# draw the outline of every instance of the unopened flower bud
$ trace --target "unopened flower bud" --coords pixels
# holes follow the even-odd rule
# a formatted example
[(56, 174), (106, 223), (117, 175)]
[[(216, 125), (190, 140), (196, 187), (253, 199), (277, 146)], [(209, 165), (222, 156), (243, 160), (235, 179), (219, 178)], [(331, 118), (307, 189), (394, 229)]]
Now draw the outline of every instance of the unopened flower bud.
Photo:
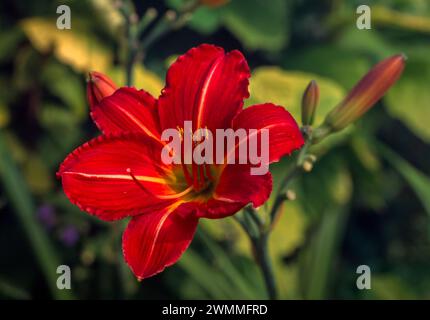
[(382, 61), (372, 68), (358, 83), (351, 91), (343, 101), (328, 114), (325, 120), (324, 125), (328, 126), (333, 132), (338, 131), (342, 129), (359, 118), (373, 106), (387, 91), (399, 78), (403, 71), (405, 64), (406, 56), (399, 54), (386, 59)]
[(109, 96), (113, 94), (117, 88), (115, 84), (110, 78), (103, 74), (98, 72), (93, 71), (89, 73), (89, 76), (87, 86), (87, 98), (91, 108), (98, 104), (103, 98)]
[(302, 99), (302, 125), (312, 125), (314, 120), (315, 112), (319, 102), (319, 88), (316, 81), (312, 80), (307, 87), (304, 92)]

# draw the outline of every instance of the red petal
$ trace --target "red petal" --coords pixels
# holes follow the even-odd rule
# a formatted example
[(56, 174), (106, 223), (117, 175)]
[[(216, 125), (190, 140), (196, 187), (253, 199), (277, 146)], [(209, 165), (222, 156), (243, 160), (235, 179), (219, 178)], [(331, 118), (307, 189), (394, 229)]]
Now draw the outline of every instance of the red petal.
[(191, 212), (185, 213), (182, 208), (175, 205), (153, 213), (141, 215), (133, 217), (123, 235), (123, 252), (125, 260), (131, 268), (133, 272), (140, 280), (155, 275), (176, 262), (189, 245), (194, 235), (197, 226), (198, 220)]
[(187, 53), (179, 57), (167, 72), (166, 85), (159, 99), (159, 112), (162, 129), (184, 127), (184, 121), (193, 121), (193, 129), (207, 127), (211, 130), (229, 127), (231, 119), (242, 109), (244, 99), (249, 96), (248, 89), (249, 68), (243, 55), (237, 50), (225, 54), (223, 49), (212, 45), (203, 44), (198, 47), (190, 49)]
[[(232, 124), (233, 129), (236, 130), (239, 128), (260, 130), (265, 129), (269, 129), (269, 161), (270, 163), (278, 161), (283, 155), (288, 155), (293, 151), (302, 147), (304, 140), (296, 122), (289, 112), (282, 107), (269, 103), (252, 106), (242, 111), (233, 119)], [(257, 154), (260, 155), (260, 146), (258, 145), (259, 149)], [(247, 141), (239, 142), (240, 143), (247, 143)], [(259, 137), (257, 141), (261, 141)]]
[(108, 134), (124, 132), (143, 132), (149, 136), (158, 139), (160, 134), (158, 115), (156, 108), (157, 101), (148, 93), (142, 90), (139, 91), (134, 88), (123, 87), (119, 89), (113, 94), (101, 100), (101, 102), (93, 107), (91, 113), (92, 118), (99, 128), (104, 134)]
[(225, 167), (220, 177), (212, 198), (205, 204), (200, 206), (200, 212), (197, 214), (202, 217), (214, 219), (221, 218), (232, 215), (238, 211), (247, 204), (252, 203), (254, 207), (260, 206), (269, 198), (272, 188), (272, 177), (269, 171), (264, 175), (251, 175), (249, 165), (232, 164)]
[(171, 204), (172, 200), (166, 201), (157, 196), (175, 193), (167, 183), (170, 168), (163, 165), (160, 159), (162, 144), (142, 134), (125, 134), (109, 136), (101, 136), (87, 143), (73, 151), (64, 161), (60, 167), (58, 174), (62, 179), (63, 188), (70, 201), (84, 210), (105, 220), (113, 220), (153, 210)]

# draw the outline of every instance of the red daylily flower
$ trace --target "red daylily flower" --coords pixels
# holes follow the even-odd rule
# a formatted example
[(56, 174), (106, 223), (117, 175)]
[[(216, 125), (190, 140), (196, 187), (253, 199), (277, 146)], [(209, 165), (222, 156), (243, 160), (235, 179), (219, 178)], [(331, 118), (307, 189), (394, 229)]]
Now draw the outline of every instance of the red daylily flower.
[(145, 91), (127, 87), (117, 89), (111, 81), (99, 74), (91, 74), (90, 79), (99, 81), (100, 87), (96, 90), (89, 84), (89, 93), (92, 118), (103, 134), (73, 151), (61, 164), (58, 174), (61, 178), (64, 190), (70, 201), (89, 213), (107, 221), (132, 217), (123, 235), (123, 252), (125, 259), (139, 280), (159, 273), (166, 267), (175, 263), (190, 244), (200, 218), (216, 219), (232, 215), (249, 203), (257, 207), (263, 204), (269, 197), (272, 187), (272, 179), (270, 173), (263, 175), (250, 175), (250, 166), (246, 164), (207, 165), (167, 165), (161, 161), (161, 151), (164, 145), (160, 138), (163, 129), (182, 127), (185, 121), (192, 121), (194, 128), (223, 129), (227, 128), (270, 129), (269, 161), (273, 162), (301, 147), (304, 142), (296, 122), (284, 108), (269, 103), (252, 106), (243, 110), (243, 100), (249, 96), (248, 90), (249, 68), (245, 59), (239, 51), (225, 53), (222, 48), (205, 44), (190, 50), (179, 58), (168, 70), (166, 84), (158, 100)]

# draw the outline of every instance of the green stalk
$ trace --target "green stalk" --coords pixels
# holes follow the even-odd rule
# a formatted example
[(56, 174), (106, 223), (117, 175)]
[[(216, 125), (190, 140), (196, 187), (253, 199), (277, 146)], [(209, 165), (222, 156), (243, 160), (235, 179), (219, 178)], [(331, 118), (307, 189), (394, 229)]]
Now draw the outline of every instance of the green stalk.
[[(36, 219), (35, 212), (35, 206), (26, 184), (18, 168), (11, 158), (10, 153), (4, 140), (4, 131), (0, 131), (0, 177), (3, 186), (22, 227), (26, 234), (38, 263), (45, 277), (51, 292), (53, 298), (58, 299), (73, 299), (73, 296), (69, 290), (59, 290), (56, 285), (57, 277), (56, 269), (61, 264), (53, 246), (46, 234)], [(31, 269), (31, 264), (27, 266)]]
[(324, 213), (322, 220), (311, 241), (307, 257), (303, 260), (301, 270), (301, 278), (303, 294), (306, 299), (327, 299), (327, 293), (330, 277), (332, 274), (332, 267), (339, 248), (339, 242), (342, 236), (347, 218), (347, 213), (344, 207), (329, 207)]
[(272, 300), (276, 300), (278, 296), (274, 273), (270, 258), (268, 252), (268, 239), (269, 233), (262, 233), (259, 238), (251, 241), (253, 245), (254, 251), (263, 276), (267, 291), (269, 299)]

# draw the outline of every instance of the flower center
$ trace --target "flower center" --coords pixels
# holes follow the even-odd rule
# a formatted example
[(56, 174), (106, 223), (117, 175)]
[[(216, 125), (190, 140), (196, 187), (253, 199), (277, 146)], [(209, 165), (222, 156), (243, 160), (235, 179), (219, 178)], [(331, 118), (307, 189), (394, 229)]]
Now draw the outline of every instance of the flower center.
[[(181, 176), (183, 176), (188, 187), (192, 187), (195, 193), (200, 193), (208, 189), (214, 182), (214, 178), (212, 173), (213, 165), (205, 163), (201, 164), (196, 163), (193, 158), (193, 154), (194, 150), (199, 143), (198, 141), (193, 141), (190, 149), (186, 149), (184, 143), (184, 130), (181, 126), (177, 128), (181, 139), (181, 166), (182, 172)], [(192, 159), (192, 163), (189, 165), (185, 164), (185, 159), (187, 158)]]

